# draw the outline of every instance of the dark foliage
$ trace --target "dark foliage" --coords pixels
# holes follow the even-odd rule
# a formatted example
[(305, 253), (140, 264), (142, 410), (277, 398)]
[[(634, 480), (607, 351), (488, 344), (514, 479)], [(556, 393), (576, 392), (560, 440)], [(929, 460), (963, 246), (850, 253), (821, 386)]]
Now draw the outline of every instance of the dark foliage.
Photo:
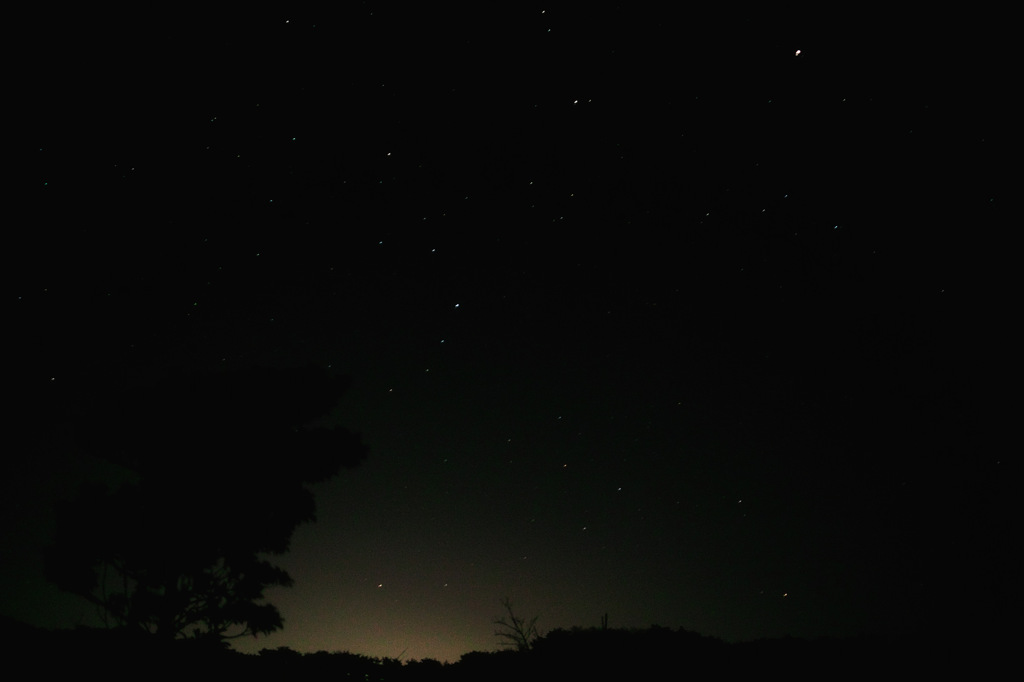
[(124, 630), (44, 631), (5, 621), (0, 636), (9, 666), (31, 664), (33, 673), (43, 677), (64, 672), (70, 664), (77, 670), (101, 673), (105, 679), (134, 680), (159, 672), (164, 675), (202, 672), (204, 676), (253, 679), (314, 679), (500, 681), (532, 679), (586, 679), (630, 681), (640, 679), (733, 679), (778, 677), (790, 680), (859, 680), (872, 677), (980, 679), (994, 678), (1006, 669), (1012, 649), (1009, 641), (983, 641), (950, 633), (948, 640), (889, 640), (878, 638), (826, 639), (809, 640), (785, 638), (731, 644), (681, 629), (656, 627), (640, 630), (596, 628), (553, 631), (540, 638), (529, 651), (507, 650), (465, 653), (455, 664), (428, 660), (402, 662), (392, 658), (375, 658), (347, 652), (320, 652), (305, 654), (284, 647), (262, 650), (259, 655), (246, 655), (212, 646), (200, 640), (163, 640)]
[(79, 422), (80, 441), (87, 450), (128, 470), (131, 481), (113, 491), (99, 484), (84, 487), (78, 499), (60, 506), (54, 544), (46, 551), (46, 575), (55, 585), (94, 602), (108, 626), (140, 631), (165, 638), (222, 639), (273, 632), (283, 625), (276, 607), (261, 602), (266, 587), (291, 585), (291, 576), (262, 557), (286, 552), (297, 525), (314, 520), (315, 504), (308, 484), (320, 482), (361, 461), (366, 451), (356, 436), (343, 429), (310, 428), (309, 423), (326, 415), (340, 397), (346, 383), (320, 370), (271, 370), (188, 376), (156, 387), (122, 392), (97, 401)]

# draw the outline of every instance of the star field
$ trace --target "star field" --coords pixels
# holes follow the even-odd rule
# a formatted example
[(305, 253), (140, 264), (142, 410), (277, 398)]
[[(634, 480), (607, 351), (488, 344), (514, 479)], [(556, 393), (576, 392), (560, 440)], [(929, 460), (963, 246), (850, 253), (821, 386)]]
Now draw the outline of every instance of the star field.
[[(296, 584), (271, 594), (286, 620), (283, 631), (236, 646), (247, 651), (279, 646), (446, 660), (495, 647), (492, 624), (506, 595), (544, 630), (596, 625), (603, 613), (620, 627), (678, 626), (734, 641), (759, 637), (920, 633), (941, 614), (958, 622), (996, 621), (1004, 537), (1005, 457), (983, 446), (979, 400), (998, 361), (979, 339), (996, 337), (987, 251), (1007, 196), (998, 169), (1007, 145), (990, 68), (982, 52), (932, 50), (938, 40), (898, 25), (831, 36), (807, 19), (697, 16), (674, 25), (624, 9), (580, 16), (555, 8), (413, 12), (363, 3), (326, 20), (261, 13), (235, 24), (180, 19), (116, 35), (93, 16), (88, 42), (68, 25), (37, 26), (35, 55), (47, 76), (28, 80), (24, 211), (10, 234), (8, 317), (13, 333), (19, 455), (8, 464), (4, 551), (5, 615), (65, 628), (92, 618), (90, 608), (46, 590), (32, 560), (52, 522), (47, 506), (101, 471), (74, 448), (65, 423), (78, 404), (181, 372), (315, 365), (352, 378), (352, 388), (329, 420), (358, 431), (371, 449), (365, 464), (315, 488), (319, 520), (299, 529), (283, 562)], [(970, 599), (950, 595), (955, 581), (979, 586)]]

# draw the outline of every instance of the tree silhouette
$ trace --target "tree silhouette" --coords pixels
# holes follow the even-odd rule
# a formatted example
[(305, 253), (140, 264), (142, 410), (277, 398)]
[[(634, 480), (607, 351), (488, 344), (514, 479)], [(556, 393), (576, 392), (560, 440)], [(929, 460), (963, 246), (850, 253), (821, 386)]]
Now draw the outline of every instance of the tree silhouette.
[(106, 625), (147, 632), (166, 639), (193, 638), (216, 640), (269, 633), (282, 627), (282, 618), (275, 606), (262, 602), (266, 587), (292, 585), (292, 577), (263, 557), (285, 553), (297, 525), (314, 520), (315, 504), (307, 485), (325, 480), (365, 458), (365, 446), (346, 429), (309, 426), (330, 412), (347, 383), (317, 368), (296, 370), (264, 370), (189, 376), (146, 389), (119, 393), (97, 401), (79, 422), (80, 442), (87, 451), (122, 466), (130, 475), (130, 481), (116, 489), (97, 484), (84, 486), (78, 499), (59, 505), (54, 541), (45, 554), (46, 576), (59, 587), (95, 603)]
[(509, 597), (504, 597), (501, 602), (507, 614), (495, 620), (494, 624), (500, 628), (495, 631), (495, 636), (499, 637), (503, 646), (514, 647), (520, 651), (526, 651), (530, 649), (533, 641), (538, 635), (535, 625), (537, 619), (536, 615), (529, 621), (515, 615)]

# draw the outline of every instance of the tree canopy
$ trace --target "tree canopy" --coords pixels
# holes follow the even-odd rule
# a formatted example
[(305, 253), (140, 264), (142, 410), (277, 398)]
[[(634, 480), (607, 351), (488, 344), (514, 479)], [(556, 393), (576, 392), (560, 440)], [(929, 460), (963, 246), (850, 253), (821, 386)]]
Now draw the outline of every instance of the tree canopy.
[(115, 489), (97, 484), (84, 486), (79, 497), (59, 506), (55, 539), (45, 555), (46, 576), (59, 587), (92, 601), (108, 625), (140, 630), (165, 638), (226, 638), (270, 633), (282, 627), (282, 618), (274, 605), (262, 602), (266, 587), (292, 585), (289, 574), (266, 558), (286, 552), (296, 526), (315, 519), (315, 503), (308, 485), (330, 479), (344, 467), (354, 467), (365, 457), (366, 449), (357, 436), (344, 428), (311, 425), (330, 413), (347, 386), (345, 380), (314, 368), (191, 375), (97, 400), (78, 422), (80, 441), (85, 450), (127, 469), (131, 481)]

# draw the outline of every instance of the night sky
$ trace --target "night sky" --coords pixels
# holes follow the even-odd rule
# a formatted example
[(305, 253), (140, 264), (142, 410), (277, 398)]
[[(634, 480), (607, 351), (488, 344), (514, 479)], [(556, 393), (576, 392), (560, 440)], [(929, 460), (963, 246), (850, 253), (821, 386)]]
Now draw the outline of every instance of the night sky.
[[(130, 387), (192, 372), (315, 365), (351, 378), (351, 387), (329, 421), (359, 432), (370, 451), (365, 463), (315, 487), (319, 521), (299, 528), (282, 562), (296, 586), (270, 592), (286, 626), (270, 637), (236, 643), (243, 652), (275, 647), (447, 660), (499, 645), (492, 631), (504, 596), (543, 631), (574, 626), (681, 627), (732, 641), (788, 635), (922, 634), (936, 628), (997, 632), (1008, 583), (1008, 450), (990, 446), (987, 399), (1001, 381), (1008, 308), (1001, 295), (1007, 143), (1000, 47), (980, 19), (909, 20), (760, 15), (659, 16), (623, 8), (585, 15), (528, 5), (464, 13), (350, 3), (316, 19), (271, 9), (230, 22), (196, 17), (63, 16), (25, 20), (16, 138), (25, 148), (5, 222), (8, 364), (14, 444), (4, 462), (2, 613), (48, 628), (94, 622), (92, 608), (48, 588), (38, 573), (56, 501), (73, 495), (77, 483), (113, 474), (76, 448), (68, 425), (79, 407)], [(245, 516), (225, 509), (225, 533)]]

